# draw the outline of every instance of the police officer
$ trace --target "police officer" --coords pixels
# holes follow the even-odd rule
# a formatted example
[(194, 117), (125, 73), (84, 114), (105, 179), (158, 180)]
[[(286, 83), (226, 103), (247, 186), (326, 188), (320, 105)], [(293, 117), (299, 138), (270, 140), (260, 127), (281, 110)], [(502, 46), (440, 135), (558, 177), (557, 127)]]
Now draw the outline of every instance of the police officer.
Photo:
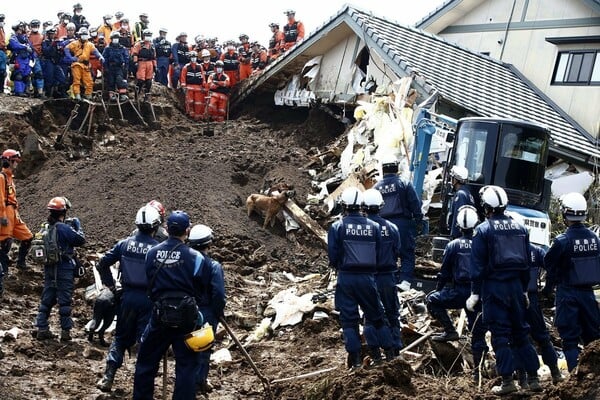
[(475, 207), (468, 205), (464, 205), (459, 209), (455, 218), (461, 232), (462, 236), (451, 241), (445, 248), (437, 284), (436, 290), (427, 296), (427, 307), (431, 315), (445, 328), (443, 333), (432, 336), (433, 341), (443, 342), (459, 340), (459, 336), (448, 314), (447, 309), (456, 309), (465, 308), (469, 329), (472, 333), (471, 345), (475, 367), (474, 378), (479, 380), (479, 371), (477, 367), (487, 349), (485, 338), (486, 331), (480, 317), (481, 308), (480, 304), (473, 312), (466, 308), (466, 301), (469, 297), (471, 292), (471, 281), (470, 277), (471, 265), (471, 251), (473, 231), (478, 222), (478, 216)]
[(561, 212), (567, 228), (565, 232), (555, 238), (544, 259), (548, 274), (547, 281), (551, 288), (556, 284), (556, 308), (555, 325), (560, 335), (563, 349), (569, 371), (573, 370), (577, 365), (579, 353), (578, 345), (581, 340), (585, 345), (600, 338), (600, 312), (594, 295), (593, 286), (600, 284), (600, 253), (598, 236), (583, 224), (587, 215), (587, 201), (580, 193), (570, 193), (563, 196), (561, 200)]
[(384, 310), (378, 293), (374, 275), (377, 265), (377, 260), (381, 239), (381, 228), (379, 224), (364, 217), (360, 213), (361, 205), (363, 201), (361, 192), (356, 187), (349, 187), (343, 191), (341, 198), (342, 204), (347, 214), (341, 219), (332, 224), (328, 233), (328, 253), (330, 266), (338, 272), (338, 277), (335, 292), (335, 305), (340, 314), (340, 320), (350, 365), (353, 369), (361, 367), (361, 343), (359, 331), (360, 316), (359, 311), (359, 305), (368, 323), (374, 327), (375, 335), (366, 337), (369, 349), (376, 351), (370, 355), (375, 363), (381, 362), (381, 356), (379, 348), (384, 348), (387, 360), (395, 358), (391, 333), (386, 321)]
[[(195, 329), (199, 315), (195, 299), (198, 285), (202, 283), (202, 272), (205, 265), (204, 256), (184, 243), (190, 233), (190, 219), (187, 213), (180, 211), (173, 211), (167, 219), (168, 240), (148, 250), (146, 258), (146, 272), (149, 283), (150, 298), (155, 304), (147, 327), (142, 337), (137, 359), (134, 382), (133, 399), (153, 399), (154, 381), (162, 355), (172, 346), (176, 361), (176, 378), (173, 399), (195, 399), (195, 374), (197, 367), (197, 354), (185, 345), (184, 336)], [(170, 307), (162, 307), (163, 304), (178, 305), (175, 315), (169, 312)]]
[(465, 184), (468, 178), (468, 169), (462, 166), (455, 165), (451, 169), (450, 174), (452, 182), (452, 186), (455, 193), (452, 202), (452, 208), (451, 212), (452, 218), (450, 228), (451, 226), (451, 237), (455, 239), (461, 236), (461, 230), (457, 222), (458, 211), (462, 206), (467, 205), (474, 206), (474, 199), (469, 189)]
[[(381, 227), (381, 239), (375, 276), (378, 292), (382, 302), (387, 320), (388, 325), (390, 326), (395, 354), (398, 355), (400, 350), (403, 346), (401, 338), (401, 327), (399, 318), (400, 314), (400, 305), (397, 292), (395, 275), (397, 271), (397, 260), (400, 254), (401, 243), (399, 233), (396, 226), (379, 215), (379, 211), (383, 205), (383, 199), (381, 193), (375, 189), (370, 189), (364, 192), (363, 201), (363, 207), (368, 219), (377, 222)], [(364, 331), (365, 336), (374, 334), (373, 325), (366, 325)], [(378, 352), (374, 350), (371, 352)]]
[(50, 264), (46, 264), (44, 268), (44, 287), (41, 297), (41, 302), (35, 324), (37, 328), (36, 339), (41, 340), (49, 339), (53, 337), (49, 329), (48, 319), (52, 308), (56, 303), (59, 307), (61, 329), (60, 341), (71, 341), (70, 331), (74, 325), (71, 318), (75, 263), (73, 259), (73, 248), (81, 246), (86, 242), (79, 219), (73, 217), (68, 225), (64, 222), (68, 208), (68, 201), (63, 197), (53, 197), (46, 206), (49, 211), (48, 224), (55, 225), (56, 233), (56, 242), (60, 251), (60, 261)]
[(171, 54), (171, 43), (166, 39), (167, 32), (167, 28), (159, 28), (159, 36), (154, 39), (154, 46), (156, 50), (157, 64), (157, 70), (155, 76), (155, 81), (160, 83), (165, 86), (169, 85), (168, 84), (168, 71), (170, 62)]
[[(224, 311), (226, 300), (224, 277), (222, 265), (208, 256), (207, 252), (213, 241), (213, 232), (211, 228), (205, 225), (200, 224), (192, 227), (188, 240), (191, 247), (201, 253), (204, 257), (206, 261), (205, 266), (208, 268), (203, 268), (202, 279), (196, 299), (199, 309), (203, 316), (205, 322), (210, 324), (215, 335), (220, 316), (224, 317)], [(196, 389), (203, 393), (208, 393), (212, 391), (213, 387), (208, 379), (209, 366), (211, 351), (203, 351), (198, 354), (198, 360), (199, 366), (196, 375)]]
[(394, 155), (383, 158), (382, 165), (383, 179), (375, 184), (374, 188), (380, 191), (383, 197), (384, 205), (380, 211), (380, 215), (397, 226), (399, 231), (402, 245), (401, 250), (401, 267), (399, 275), (400, 289), (404, 291), (409, 290), (414, 278), (415, 255), (417, 224), (421, 230), (423, 217), (421, 209), (421, 202), (417, 195), (412, 183), (403, 181), (397, 174), (398, 170), (398, 163)]
[(520, 359), (519, 361), (527, 373), (529, 389), (533, 391), (542, 391), (537, 374), (539, 363), (535, 349), (529, 339), (529, 327), (525, 319), (525, 311), (528, 302), (526, 290), (529, 277), (528, 265), (529, 261), (529, 240), (526, 228), (503, 213), (508, 205), (507, 193), (500, 186), (484, 186), (480, 191), (481, 204), (487, 219), (475, 229), (472, 241), (471, 275), (472, 283), (472, 293), (466, 303), (468, 310), (473, 311), (481, 296), (483, 311), (483, 322), (492, 333), (492, 344), (496, 357), (496, 367), (502, 378), (502, 384), (492, 388), (492, 393), (499, 395), (511, 393), (519, 390), (512, 379), (515, 368), (511, 346)]
[(109, 267), (119, 261), (122, 292), (118, 310), (116, 331), (107, 356), (106, 368), (103, 378), (97, 383), (97, 387), (104, 392), (109, 392), (112, 387), (116, 371), (122, 364), (125, 351), (139, 341), (151, 314), (153, 305), (146, 294), (148, 283), (145, 268), (145, 258), (148, 251), (158, 243), (154, 237), (160, 225), (160, 213), (154, 208), (146, 204), (138, 210), (135, 219), (137, 230), (136, 234), (120, 241), (108, 252), (103, 256), (96, 267), (102, 279), (102, 283), (116, 294), (116, 284)]

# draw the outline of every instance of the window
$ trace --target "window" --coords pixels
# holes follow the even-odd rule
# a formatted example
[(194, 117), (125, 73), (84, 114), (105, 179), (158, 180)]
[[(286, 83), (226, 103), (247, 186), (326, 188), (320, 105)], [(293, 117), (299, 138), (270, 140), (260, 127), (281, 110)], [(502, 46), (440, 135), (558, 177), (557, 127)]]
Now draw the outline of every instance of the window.
[(553, 80), (551, 84), (560, 85), (591, 85), (600, 84), (600, 51), (578, 51), (562, 52), (558, 54)]

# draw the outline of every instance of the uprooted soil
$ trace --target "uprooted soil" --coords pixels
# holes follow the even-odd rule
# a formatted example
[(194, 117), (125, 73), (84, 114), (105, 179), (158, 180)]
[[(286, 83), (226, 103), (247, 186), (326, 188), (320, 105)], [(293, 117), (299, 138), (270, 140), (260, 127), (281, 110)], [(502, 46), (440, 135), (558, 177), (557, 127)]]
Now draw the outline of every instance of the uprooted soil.
[[(262, 319), (266, 304), (278, 291), (297, 285), (283, 276), (284, 271), (297, 276), (327, 272), (327, 251), (309, 232), (301, 231), (288, 238), (281, 223), (263, 230), (261, 216), (246, 216), (245, 200), (248, 195), (280, 182), (295, 185), (295, 200), (302, 209), (312, 189), (310, 176), (301, 167), (345, 129), (322, 111), (281, 109), (251, 100), (233, 121), (211, 126), (188, 121), (167, 91), (156, 90), (155, 122), (148, 107), (141, 107), (146, 127), (126, 104), (123, 108), (127, 122), (121, 122), (116, 107), (110, 105), (106, 115), (99, 106), (88, 136), (86, 126), (77, 133), (88, 104), (84, 104), (60, 144), (55, 146), (74, 105), (71, 101), (39, 101), (0, 97), (0, 146), (24, 149), (25, 160), (20, 166), (17, 184), (21, 215), (33, 231), (45, 219), (45, 204), (53, 196), (66, 195), (74, 205), (70, 215), (80, 217), (88, 242), (78, 253), (88, 265), (132, 230), (135, 211), (151, 198), (161, 200), (169, 210), (186, 209), (194, 222), (210, 225), (217, 235), (212, 255), (224, 265), (228, 297), (227, 320), (265, 377), (269, 382), (327, 368), (335, 369), (307, 378), (270, 383), (272, 397), (278, 399), (485, 399), (495, 381), (485, 379), (480, 391), (471, 381), (470, 372), (447, 375), (435, 359), (427, 342), (413, 349), (414, 354), (382, 366), (349, 373), (345, 366), (345, 354), (336, 315), (314, 321), (309, 313), (301, 324), (270, 330), (262, 340), (248, 341), (248, 337)], [(56, 340), (37, 342), (31, 334), (43, 283), (42, 267), (29, 263), (29, 271), (17, 272), (13, 266), (5, 282), (5, 298), (0, 307), (0, 329), (20, 328), (26, 331), (15, 339), (6, 336), (0, 348), (0, 399), (116, 399), (131, 398), (135, 357), (126, 358), (110, 394), (102, 393), (94, 386), (104, 371), (106, 348), (87, 341), (84, 326), (91, 317), (91, 305), (84, 300), (84, 289), (94, 281), (91, 272), (77, 281), (73, 312), (74, 326), (72, 343), (61, 343)], [(208, 399), (267, 399), (264, 385), (226, 335), (214, 349), (229, 347), (234, 360), (211, 367), (210, 380), (216, 387)], [(597, 344), (583, 354), (587, 366), (566, 382), (533, 398), (597, 399)], [(174, 383), (174, 362), (171, 356), (166, 377), (168, 398)], [(163, 376), (161, 367), (156, 382), (156, 399), (161, 397)], [(60, 332), (56, 309), (52, 311), (51, 330)], [(314, 280), (299, 287), (300, 294), (319, 286)], [(331, 312), (331, 298), (318, 307)]]

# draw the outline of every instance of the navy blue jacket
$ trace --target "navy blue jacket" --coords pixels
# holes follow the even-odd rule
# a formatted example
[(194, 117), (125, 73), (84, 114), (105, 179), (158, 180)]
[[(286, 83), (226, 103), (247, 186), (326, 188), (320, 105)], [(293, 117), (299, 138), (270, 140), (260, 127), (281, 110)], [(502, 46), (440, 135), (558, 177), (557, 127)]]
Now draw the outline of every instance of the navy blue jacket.
[(210, 307), (216, 317), (223, 316), (226, 300), (224, 277), (223, 269), (221, 264), (209, 257), (204, 253), (200, 253), (204, 256), (205, 260), (202, 266), (201, 279), (198, 285), (196, 300), (199, 307)]
[(402, 181), (396, 174), (386, 174), (382, 180), (376, 183), (377, 184), (373, 187), (381, 192), (384, 201), (384, 205), (380, 211), (380, 215), (386, 219), (397, 218), (414, 219), (418, 221), (422, 220), (421, 203), (417, 196), (415, 189), (411, 183)]
[(83, 232), (80, 227), (76, 230), (69, 224), (61, 222), (56, 222), (56, 233), (57, 237), (56, 240), (62, 256), (61, 260), (58, 264), (59, 268), (66, 269), (74, 269), (75, 265), (72, 258), (74, 253), (74, 247), (82, 246), (85, 242), (85, 237)]
[(540, 247), (530, 243), (529, 250), (529, 260), (530, 264), (529, 266), (530, 276), (529, 283), (527, 289), (528, 292), (538, 292), (538, 280), (542, 269), (545, 269), (544, 258), (546, 251)]
[(368, 214), (366, 217), (376, 222), (381, 226), (381, 239), (377, 263), (377, 273), (393, 272), (397, 271), (397, 260), (400, 255), (401, 243), (400, 235), (397, 226), (384, 218), (377, 214)]
[(110, 45), (106, 46), (102, 54), (102, 55), (105, 60), (103, 65), (107, 68), (120, 68), (128, 61), (125, 55), (124, 51), (124, 47), (120, 45), (116, 46)]
[(341, 219), (333, 223), (328, 232), (328, 253), (330, 266), (340, 271), (359, 273), (376, 273), (377, 260), (381, 237), (381, 229), (379, 224), (364, 217), (358, 211), (354, 211)]
[(469, 234), (453, 240), (447, 244), (444, 250), (443, 258), (438, 280), (441, 286), (451, 282), (460, 285), (465, 285), (470, 283), (471, 261), (472, 235)]
[(452, 204), (452, 212), (451, 231), (451, 235), (454, 239), (461, 236), (461, 232), (460, 228), (456, 224), (458, 213), (459, 208), (465, 205), (474, 205), (474, 199), (468, 187), (463, 184), (460, 189), (457, 190), (454, 196)]

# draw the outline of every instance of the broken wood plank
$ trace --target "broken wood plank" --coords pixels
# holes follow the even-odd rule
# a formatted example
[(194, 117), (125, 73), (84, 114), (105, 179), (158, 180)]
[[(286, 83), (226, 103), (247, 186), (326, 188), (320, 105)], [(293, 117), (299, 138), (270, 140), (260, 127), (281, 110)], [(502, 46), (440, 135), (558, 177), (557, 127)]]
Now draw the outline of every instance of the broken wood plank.
[(464, 329), (466, 320), (466, 313), (464, 309), (464, 307), (461, 311), (461, 313), (458, 321), (457, 330), (459, 337), (462, 336), (462, 333)]
[(324, 204), (326, 204), (331, 209), (333, 208), (333, 204), (343, 191), (345, 189), (349, 187), (357, 187), (360, 191), (364, 191), (365, 189), (363, 185), (360, 180), (359, 175), (352, 173), (338, 187), (324, 200)]
[(273, 383), (277, 383), (284, 382), (292, 380), (300, 379), (315, 376), (324, 373), (332, 371), (338, 368), (339, 367), (331, 367), (329, 368), (328, 368), (303, 374), (295, 376), (277, 379), (276, 379), (270, 382)]
[(311, 218), (292, 200), (288, 199), (284, 205), (284, 209), (290, 213), (293, 217), (295, 221), (299, 223), (302, 227), (313, 233), (321, 242), (327, 249), (327, 232), (317, 223)]
[(420, 338), (416, 340), (409, 345), (405, 347), (399, 351), (399, 354), (405, 353), (406, 352), (412, 348), (416, 347), (419, 344), (423, 342), (430, 337), (433, 333), (434, 332), (428, 332), (428, 333), (424, 335)]

